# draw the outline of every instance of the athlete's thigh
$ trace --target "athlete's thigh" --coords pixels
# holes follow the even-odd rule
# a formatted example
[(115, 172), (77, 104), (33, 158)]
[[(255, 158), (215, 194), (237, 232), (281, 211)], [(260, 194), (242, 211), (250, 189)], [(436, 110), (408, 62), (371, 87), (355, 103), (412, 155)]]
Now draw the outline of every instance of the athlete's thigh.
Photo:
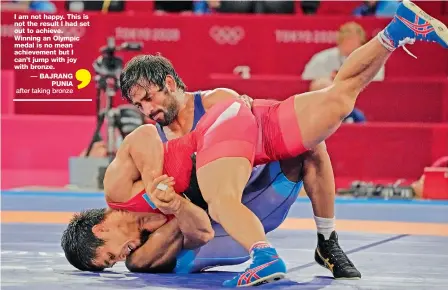
[(205, 201), (208, 203), (217, 197), (236, 198), (240, 200), (242, 193), (251, 173), (258, 137), (258, 127), (254, 116), (248, 107), (239, 102), (233, 101), (229, 101), (214, 106), (201, 121), (197, 128), (196, 135), (197, 147), (196, 162), (198, 183)]
[(252, 164), (247, 158), (241, 157), (223, 157), (210, 162), (198, 169), (197, 170), (197, 180), (204, 199), (208, 203), (220, 198), (229, 198), (241, 200), (242, 194), (250, 176), (252, 169)]

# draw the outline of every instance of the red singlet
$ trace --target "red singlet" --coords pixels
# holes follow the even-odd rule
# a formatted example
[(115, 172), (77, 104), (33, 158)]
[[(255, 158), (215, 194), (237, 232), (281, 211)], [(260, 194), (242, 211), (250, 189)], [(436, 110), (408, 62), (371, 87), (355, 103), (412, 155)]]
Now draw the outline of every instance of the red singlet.
[[(247, 158), (252, 164), (257, 165), (297, 156), (306, 151), (302, 142), (299, 125), (294, 111), (294, 96), (282, 102), (271, 100), (254, 100), (252, 112), (242, 102), (233, 100), (222, 102), (214, 106), (202, 117), (194, 131), (182, 137), (164, 142), (164, 160), (163, 173), (175, 178), (176, 182), (174, 190), (178, 193), (182, 193), (189, 187), (192, 168), (192, 155), (196, 152), (197, 168), (198, 169), (215, 160), (224, 157), (240, 157)], [(126, 203), (109, 203), (110, 208), (141, 212), (150, 212), (161, 213), (151, 203), (149, 197), (142, 191)]]
[(294, 96), (283, 101), (255, 99), (252, 105), (252, 111), (256, 118), (259, 127), (258, 144), (256, 150), (255, 160), (254, 164), (256, 165), (295, 157), (307, 151), (303, 144), (299, 125), (297, 119), (294, 106)]
[[(198, 169), (215, 160), (224, 157), (240, 157), (247, 158), (252, 164), (254, 160), (255, 150), (257, 143), (258, 129), (255, 117), (250, 110), (240, 101), (230, 100), (216, 105), (203, 116), (197, 125), (195, 130), (184, 136), (164, 143), (164, 160), (163, 173), (175, 178), (176, 182), (174, 188), (177, 193), (183, 193), (188, 187), (190, 183), (191, 172), (193, 166), (191, 156), (196, 152), (196, 168)], [(137, 212), (148, 212), (161, 213), (153, 204), (144, 190), (127, 202), (121, 203), (116, 203), (108, 202), (109, 206), (114, 209), (127, 210)]]

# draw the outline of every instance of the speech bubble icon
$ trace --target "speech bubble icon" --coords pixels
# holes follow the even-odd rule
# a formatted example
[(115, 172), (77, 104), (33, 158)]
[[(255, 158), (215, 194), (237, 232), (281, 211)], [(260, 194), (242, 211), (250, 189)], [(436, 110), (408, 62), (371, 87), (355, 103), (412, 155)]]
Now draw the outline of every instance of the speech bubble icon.
[(79, 69), (78, 71), (77, 69), (75, 76), (77, 80), (81, 82), (77, 87), (79, 89), (85, 88), (90, 82), (91, 80), (91, 75), (89, 71), (85, 69)]

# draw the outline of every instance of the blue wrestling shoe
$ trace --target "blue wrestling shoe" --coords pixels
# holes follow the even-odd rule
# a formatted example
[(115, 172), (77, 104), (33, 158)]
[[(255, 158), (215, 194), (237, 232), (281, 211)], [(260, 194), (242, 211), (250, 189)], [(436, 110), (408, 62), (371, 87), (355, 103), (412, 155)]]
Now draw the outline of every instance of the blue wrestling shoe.
[(264, 248), (256, 248), (250, 253), (253, 260), (252, 264), (242, 273), (230, 280), (224, 281), (223, 286), (228, 287), (237, 287), (256, 286), (276, 281), (285, 277), (287, 269), (283, 260), (278, 255), (275, 249), (271, 247)]
[[(398, 7), (393, 20), (391, 22), (383, 31), (378, 34), (379, 41), (387, 48), (391, 51), (407, 44), (413, 44), (416, 40), (428, 42), (434, 42), (440, 44), (443, 48), (448, 48), (448, 30), (445, 24), (429, 15), (416, 5), (408, 0), (403, 0)], [(403, 47), (408, 53), (414, 57), (410, 52)]]

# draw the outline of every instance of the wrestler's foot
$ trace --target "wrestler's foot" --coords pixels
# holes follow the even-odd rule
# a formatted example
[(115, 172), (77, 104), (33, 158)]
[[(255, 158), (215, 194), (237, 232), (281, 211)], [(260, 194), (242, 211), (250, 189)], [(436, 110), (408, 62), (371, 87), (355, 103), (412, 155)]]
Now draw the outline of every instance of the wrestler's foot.
[(315, 261), (320, 265), (328, 269), (332, 272), (335, 279), (361, 279), (361, 274), (350, 260), (346, 255), (341, 248), (338, 243), (338, 237), (335, 231), (333, 231), (329, 239), (325, 240), (324, 236), (318, 233), (318, 243), (317, 247), (315, 251)]
[(427, 42), (432, 42), (439, 43), (443, 48), (448, 48), (448, 30), (445, 24), (429, 15), (416, 5), (408, 0), (403, 0), (399, 6), (393, 19), (389, 25), (382, 31), (378, 34), (378, 38), (390, 51), (407, 44), (412, 44), (417, 40)]
[(228, 287), (236, 287), (255, 286), (280, 280), (286, 276), (286, 266), (283, 260), (278, 255), (275, 249), (271, 247), (268, 248), (256, 249), (252, 250), (251, 256), (253, 260), (252, 264), (242, 273), (230, 280), (224, 281), (223, 286)]

